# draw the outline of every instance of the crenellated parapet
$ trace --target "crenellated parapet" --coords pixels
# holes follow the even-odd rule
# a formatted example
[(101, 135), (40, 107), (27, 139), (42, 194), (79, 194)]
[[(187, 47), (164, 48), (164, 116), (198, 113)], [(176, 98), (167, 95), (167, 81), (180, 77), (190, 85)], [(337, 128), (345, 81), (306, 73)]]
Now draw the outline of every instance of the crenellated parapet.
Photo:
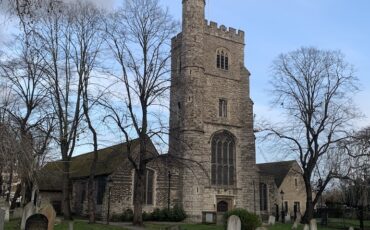
[(219, 25), (215, 22), (211, 21), (208, 23), (208, 22), (206, 19), (204, 24), (205, 26), (205, 33), (210, 35), (220, 37), (225, 39), (234, 41), (240, 43), (244, 43), (244, 38), (245, 34), (244, 31), (240, 30), (236, 30), (235, 28), (229, 27), (229, 28), (223, 25), (217, 26)]
[(172, 49), (174, 49), (179, 46), (181, 45), (182, 41), (182, 33), (180, 33), (178, 34), (172, 38), (171, 43)]

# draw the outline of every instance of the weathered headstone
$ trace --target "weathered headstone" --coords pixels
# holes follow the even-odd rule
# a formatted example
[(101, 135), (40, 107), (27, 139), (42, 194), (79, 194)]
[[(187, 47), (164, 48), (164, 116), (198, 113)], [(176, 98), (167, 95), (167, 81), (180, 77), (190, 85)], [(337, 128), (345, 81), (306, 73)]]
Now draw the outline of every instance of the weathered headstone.
[(353, 230), (355, 229), (351, 226), (350, 225), (349, 230)]
[(50, 204), (44, 204), (40, 209), (40, 213), (47, 217), (48, 221), (48, 230), (53, 230), (54, 228), (55, 221), (56, 215), (56, 213), (52, 205)]
[(227, 223), (227, 230), (241, 230), (241, 222), (239, 217), (235, 215), (233, 215), (229, 217)]
[(310, 230), (317, 230), (317, 224), (316, 219), (311, 219), (310, 224)]
[(309, 230), (309, 225), (307, 224), (305, 224), (303, 228), (303, 230)]
[(42, 214), (36, 214), (32, 215), (27, 219), (25, 229), (28, 230), (47, 230), (48, 228), (48, 221), (47, 217)]
[(15, 208), (12, 212), (11, 218), (14, 219), (18, 219), (22, 218), (23, 210), (22, 208)]
[(28, 218), (36, 212), (36, 209), (33, 203), (34, 202), (30, 202), (24, 207), (23, 211), (21, 223), (21, 230), (25, 230), (26, 222)]
[(289, 214), (288, 213), (285, 217), (285, 223), (287, 223), (291, 222), (291, 219)]
[(0, 230), (4, 230), (5, 218), (5, 210), (4, 210), (0, 208)]
[(69, 230), (73, 230), (74, 228), (74, 223), (75, 222), (71, 221), (69, 223)]
[(301, 219), (301, 215), (298, 211), (296, 218), (292, 227), (292, 229), (297, 229), (298, 227), (299, 222), (300, 224)]
[(269, 216), (268, 223), (268, 225), (275, 225), (276, 217), (274, 216)]

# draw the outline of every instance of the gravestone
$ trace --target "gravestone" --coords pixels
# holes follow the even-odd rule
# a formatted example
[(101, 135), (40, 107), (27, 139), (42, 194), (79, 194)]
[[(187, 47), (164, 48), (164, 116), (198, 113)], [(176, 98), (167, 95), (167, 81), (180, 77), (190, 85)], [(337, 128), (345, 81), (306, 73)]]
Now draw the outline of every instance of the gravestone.
[(4, 230), (5, 218), (5, 210), (4, 210), (0, 208), (0, 230)]
[(33, 202), (29, 202), (24, 208), (23, 210), (21, 224), (21, 230), (25, 230), (26, 222), (29, 217), (34, 214), (35, 214), (36, 210), (35, 206), (34, 206)]
[(296, 218), (292, 227), (292, 229), (297, 229), (298, 227), (299, 222), (300, 224), (301, 219), (301, 215), (298, 211)]
[(25, 227), (25, 230), (47, 230), (48, 228), (48, 221), (47, 217), (42, 214), (36, 214), (32, 215), (27, 219)]
[(349, 230), (353, 230), (355, 229), (351, 226), (350, 225)]
[(227, 223), (227, 230), (241, 230), (241, 222), (239, 217), (235, 215), (233, 215), (229, 217)]
[(71, 221), (69, 223), (69, 230), (73, 230), (74, 228), (74, 223), (75, 222)]
[(276, 217), (274, 216), (269, 216), (268, 223), (268, 225), (275, 225)]
[(317, 224), (316, 219), (311, 219), (310, 224), (310, 230), (317, 230)]
[(285, 223), (287, 223), (291, 222), (291, 219), (289, 214), (285, 216)]
[(54, 228), (55, 221), (56, 215), (56, 213), (52, 205), (50, 204), (46, 204), (41, 207), (39, 212), (45, 216), (47, 217), (48, 221), (48, 230), (53, 230)]
[(307, 224), (305, 224), (303, 228), (303, 230), (309, 230), (309, 225)]
[(12, 212), (11, 217), (13, 219), (20, 219), (22, 218), (23, 210), (20, 206), (19, 208), (15, 208)]

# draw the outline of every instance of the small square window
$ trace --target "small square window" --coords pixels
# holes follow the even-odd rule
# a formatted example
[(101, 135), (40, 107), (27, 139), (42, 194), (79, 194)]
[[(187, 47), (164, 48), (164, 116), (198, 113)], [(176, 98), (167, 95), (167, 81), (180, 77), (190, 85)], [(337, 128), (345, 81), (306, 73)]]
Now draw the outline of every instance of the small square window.
[(219, 99), (219, 117), (227, 117), (227, 100), (225, 99)]

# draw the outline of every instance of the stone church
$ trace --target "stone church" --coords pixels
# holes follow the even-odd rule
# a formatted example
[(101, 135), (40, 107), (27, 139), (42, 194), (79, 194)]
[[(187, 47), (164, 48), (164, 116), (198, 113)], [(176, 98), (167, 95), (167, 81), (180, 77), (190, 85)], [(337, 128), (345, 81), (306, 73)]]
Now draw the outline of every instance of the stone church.
[[(244, 59), (245, 36), (243, 31), (225, 27), (205, 20), (205, 0), (182, 0), (183, 10), (182, 32), (172, 39), (172, 64), (170, 102), (170, 145), (168, 154), (195, 163), (192, 167), (170, 165), (163, 156), (160, 161), (149, 163), (146, 181), (144, 210), (148, 212), (154, 209), (180, 204), (186, 212), (189, 220), (197, 222), (216, 222), (217, 217), (226, 211), (235, 208), (243, 208), (262, 216), (274, 215), (278, 216), (283, 204), (285, 212), (292, 215), (298, 211), (304, 212), (304, 185), (300, 175), (301, 170), (296, 161), (281, 162), (256, 165), (255, 140), (253, 128), (253, 102), (250, 97), (249, 71), (245, 68)], [(98, 212), (103, 220), (109, 215), (120, 213), (133, 208), (133, 171), (124, 155), (124, 144), (103, 149), (99, 151), (98, 171), (96, 180)], [(82, 169), (90, 169), (92, 152), (73, 158), (71, 163), (73, 188), (72, 210), (78, 215), (86, 215), (87, 209), (86, 191), (88, 172)], [(60, 181), (57, 177), (58, 162), (52, 162), (46, 166), (44, 175), (56, 175), (39, 184), (40, 196), (39, 200), (46, 200), (57, 206), (61, 205)], [(280, 194), (282, 190), (286, 190), (284, 198)]]

